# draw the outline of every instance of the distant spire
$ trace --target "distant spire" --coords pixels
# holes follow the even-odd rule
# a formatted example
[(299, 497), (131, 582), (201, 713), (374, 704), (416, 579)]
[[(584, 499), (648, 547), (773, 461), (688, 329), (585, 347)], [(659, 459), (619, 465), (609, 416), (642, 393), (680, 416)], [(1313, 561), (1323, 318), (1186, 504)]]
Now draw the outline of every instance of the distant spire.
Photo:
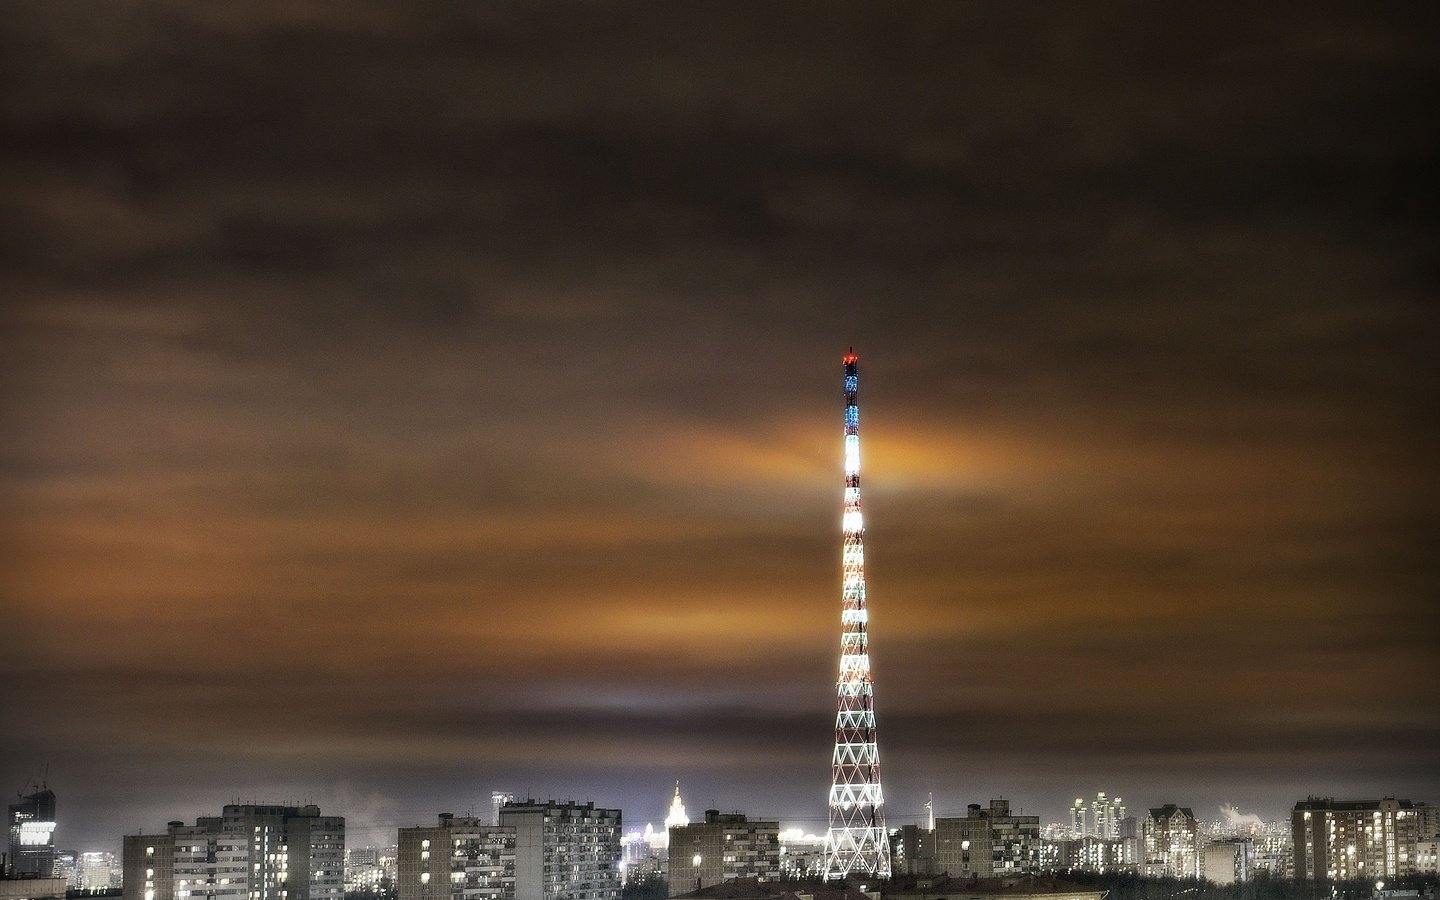
[(687, 815), (680, 793), (680, 784), (677, 780), (669, 813), (665, 821), (667, 832), (670, 828), (687, 826), (690, 821)]

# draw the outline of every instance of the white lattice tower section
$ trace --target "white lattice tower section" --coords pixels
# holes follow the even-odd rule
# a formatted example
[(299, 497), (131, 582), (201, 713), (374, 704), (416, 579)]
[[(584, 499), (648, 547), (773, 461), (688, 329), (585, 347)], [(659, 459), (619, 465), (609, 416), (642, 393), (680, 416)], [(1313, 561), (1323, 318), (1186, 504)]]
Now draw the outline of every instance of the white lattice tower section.
[(874, 694), (868, 649), (868, 617), (864, 571), (863, 528), (860, 499), (858, 412), (858, 364), (853, 349), (844, 358), (845, 425), (844, 430), (845, 482), (843, 519), (841, 650), (837, 688), (836, 740), (832, 759), (832, 784), (829, 797), (829, 825), (826, 841), (825, 878), (836, 879), (857, 876), (886, 878), (890, 875), (889, 843), (885, 827), (874, 710)]

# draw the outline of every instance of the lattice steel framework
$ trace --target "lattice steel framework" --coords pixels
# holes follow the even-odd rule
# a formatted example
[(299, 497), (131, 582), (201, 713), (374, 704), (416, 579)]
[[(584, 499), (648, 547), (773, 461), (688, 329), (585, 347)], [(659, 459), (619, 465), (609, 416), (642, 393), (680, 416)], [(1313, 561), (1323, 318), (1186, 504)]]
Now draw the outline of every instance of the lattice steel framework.
[(829, 826), (826, 839), (825, 878), (842, 879), (848, 876), (889, 877), (890, 855), (884, 817), (874, 710), (874, 693), (868, 649), (868, 628), (859, 471), (858, 359), (852, 348), (844, 357), (844, 392), (846, 402), (844, 424), (845, 482), (843, 512), (841, 651), (837, 689), (836, 737), (832, 761), (832, 784), (829, 796)]

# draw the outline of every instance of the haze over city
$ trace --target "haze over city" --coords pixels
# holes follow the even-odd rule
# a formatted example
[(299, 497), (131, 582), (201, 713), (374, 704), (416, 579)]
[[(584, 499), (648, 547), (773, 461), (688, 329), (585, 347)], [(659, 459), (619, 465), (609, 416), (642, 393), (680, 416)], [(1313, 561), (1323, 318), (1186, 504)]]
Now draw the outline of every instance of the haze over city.
[(1002, 796), (1047, 823), (1096, 790), (1219, 819), (1222, 803), (1273, 820), (1307, 795), (1440, 799), (1437, 586), (1436, 196), (1434, 5), (867, 4), (192, 4), (144, 4), (8, 3), (0, 28), (0, 350), (5, 427), (0, 432), (0, 787), (25, 788), (48, 767), (64, 846), (95, 847), (239, 800), (310, 801), (347, 820), (352, 843), (392, 841), (395, 826), (486, 807), (492, 789), (621, 807), (627, 827), (661, 822), (677, 778), (691, 810), (743, 809), (823, 832), (833, 735), (840, 599), (842, 354), (860, 355), (871, 654), (888, 815), (896, 823)]

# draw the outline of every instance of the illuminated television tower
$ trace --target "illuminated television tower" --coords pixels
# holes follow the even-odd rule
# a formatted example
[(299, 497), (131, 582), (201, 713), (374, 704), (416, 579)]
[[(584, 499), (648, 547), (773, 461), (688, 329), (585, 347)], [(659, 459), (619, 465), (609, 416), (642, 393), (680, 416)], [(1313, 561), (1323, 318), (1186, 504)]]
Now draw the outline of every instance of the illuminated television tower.
[(852, 349), (843, 357), (845, 401), (844, 438), (845, 479), (843, 520), (841, 650), (837, 690), (836, 738), (832, 760), (832, 783), (829, 796), (829, 821), (825, 849), (825, 878), (888, 877), (891, 870), (889, 845), (883, 814), (883, 800), (876, 738), (873, 687), (868, 650), (868, 619), (863, 559), (863, 522), (860, 508), (858, 410), (858, 359)]

